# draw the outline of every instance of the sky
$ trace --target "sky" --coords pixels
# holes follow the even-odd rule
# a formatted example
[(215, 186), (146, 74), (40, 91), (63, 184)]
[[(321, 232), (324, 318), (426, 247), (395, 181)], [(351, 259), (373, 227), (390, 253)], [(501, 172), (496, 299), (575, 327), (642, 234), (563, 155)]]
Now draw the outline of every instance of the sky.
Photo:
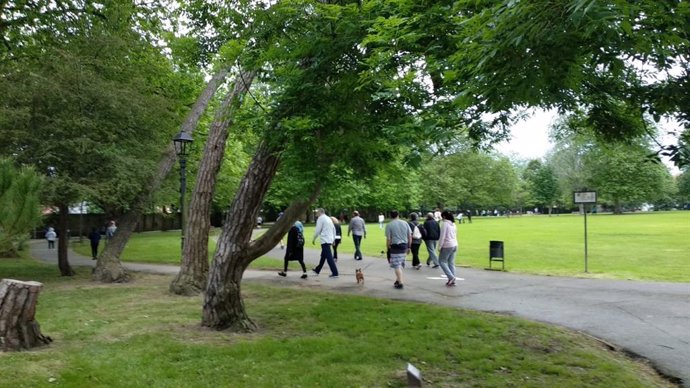
[[(539, 110), (532, 110), (530, 117), (515, 124), (511, 129), (512, 138), (508, 141), (501, 142), (494, 147), (498, 152), (508, 156), (516, 156), (522, 159), (530, 160), (542, 158), (552, 149), (553, 145), (549, 139), (549, 127), (557, 119), (557, 112), (554, 110), (547, 111)], [(663, 131), (672, 130), (680, 130), (680, 124), (670, 120), (662, 120), (659, 125)], [(672, 175), (679, 175), (681, 171), (666, 159), (664, 162), (670, 170)], [(678, 140), (671, 136), (664, 136), (661, 140), (662, 144), (669, 144), (676, 143)]]
[(551, 150), (552, 146), (548, 136), (551, 123), (556, 119), (557, 115), (555, 111), (533, 110), (531, 116), (515, 124), (511, 129), (511, 139), (500, 143), (495, 146), (496, 150), (505, 155), (514, 155), (522, 159), (538, 159), (543, 157)]

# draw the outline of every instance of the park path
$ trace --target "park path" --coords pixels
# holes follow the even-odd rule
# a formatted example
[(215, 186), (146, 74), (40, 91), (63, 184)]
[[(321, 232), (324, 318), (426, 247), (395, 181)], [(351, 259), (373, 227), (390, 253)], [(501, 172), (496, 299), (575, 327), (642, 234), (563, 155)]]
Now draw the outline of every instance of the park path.
[[(276, 271), (247, 270), (244, 276), (246, 280), (269, 282), (281, 285), (300, 285), (369, 296), (436, 304), (512, 315), (536, 321), (554, 324), (580, 331), (601, 339), (617, 348), (647, 358), (661, 372), (690, 388), (690, 283), (648, 282), (540, 276), (462, 268), (458, 268), (458, 274), (462, 279), (455, 288), (447, 288), (439, 270), (424, 266), (421, 270), (405, 269), (404, 290), (393, 289), (394, 276), (383, 257), (366, 257), (361, 261), (354, 261), (350, 255), (341, 254), (338, 263), (340, 278), (330, 279), (327, 265), (319, 277), (310, 272), (307, 280), (299, 279), (298, 263), (291, 262), (287, 278), (278, 277)], [(128, 270), (165, 274), (176, 274), (179, 266), (132, 263), (123, 263)], [(32, 256), (41, 260), (57, 263), (57, 250), (49, 250), (43, 240), (30, 242)], [(95, 262), (70, 250), (70, 263), (74, 266), (93, 266)], [(316, 248), (305, 247), (305, 262), (309, 269), (317, 264), (319, 252)], [(365, 283), (362, 287), (355, 283), (354, 268), (362, 268), (365, 275)], [(284, 251), (277, 247), (265, 255), (281, 260)]]

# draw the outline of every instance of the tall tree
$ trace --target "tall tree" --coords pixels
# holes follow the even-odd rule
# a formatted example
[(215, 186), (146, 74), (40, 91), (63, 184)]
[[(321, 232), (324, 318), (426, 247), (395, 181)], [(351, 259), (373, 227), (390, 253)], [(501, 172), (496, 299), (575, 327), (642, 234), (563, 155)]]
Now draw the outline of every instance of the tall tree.
[(653, 203), (660, 198), (667, 191), (665, 183), (671, 177), (665, 166), (646, 160), (645, 156), (650, 154), (649, 148), (632, 145), (622, 145), (607, 145), (598, 149), (596, 153), (589, 154), (587, 158), (587, 167), (592, 173), (591, 187), (597, 190), (598, 195), (602, 202), (607, 202), (612, 205), (616, 214), (622, 214), (624, 204), (635, 206), (645, 202)]
[(200, 293), (207, 284), (208, 267), (208, 239), (210, 228), (210, 216), (217, 176), (222, 163), (229, 127), (233, 120), (235, 110), (253, 82), (256, 73), (239, 70), (233, 88), (226, 96), (216, 113), (216, 117), (209, 132), (189, 208), (189, 216), (185, 228), (186, 240), (183, 247), (181, 270), (169, 286), (172, 293), (184, 295), (192, 295)]
[(453, 208), (458, 207), (463, 208), (467, 207), (478, 208), (512, 207), (518, 182), (516, 170), (508, 159), (477, 151), (470, 150), (446, 155), (438, 156), (428, 161), (424, 166), (422, 175), (428, 184), (424, 190), (424, 203), (428, 206), (445, 206)]
[[(119, 224), (117, 233), (101, 253), (93, 275), (95, 280), (106, 282), (120, 282), (128, 280), (128, 274), (119, 259), (141, 215), (145, 209), (150, 197), (162, 186), (165, 179), (173, 167), (177, 159), (174, 146), (170, 143), (166, 150), (162, 153), (151, 179), (137, 188), (137, 194), (127, 210), (118, 218)], [(180, 130), (191, 135), (194, 131), (200, 119), (219, 87), (223, 82), (229, 72), (229, 68), (222, 68), (215, 73), (207, 83), (205, 88), (199, 95), (181, 126)]]
[[(273, 102), (267, 107), (269, 119), (249, 168), (231, 205), (213, 258), (204, 300), (202, 325), (218, 329), (250, 330), (255, 326), (244, 310), (240, 289), (242, 273), (253, 260), (276, 245), (297, 217), (301, 216), (323, 187), (331, 184), (331, 172), (345, 164), (359, 173), (371, 173), (374, 165), (388, 159), (400, 144), (408, 144), (420, 127), (414, 124), (414, 112), (421, 112), (429, 97), (422, 81), (414, 76), (417, 70), (396, 64), (380, 70), (367, 66), (363, 60), (372, 53), (358, 46), (368, 31), (358, 4), (339, 5), (297, 1), (279, 3), (266, 11), (283, 25), (273, 30), (280, 32), (267, 50), (261, 50), (261, 60), (254, 63), (266, 63), (267, 72), (264, 81), (278, 86), (273, 89)], [(281, 220), (255, 241), (250, 241), (252, 229), (265, 195), (279, 168), (301, 176), (303, 191), (296, 194)]]
[(553, 168), (548, 164), (539, 163), (538, 164), (534, 164), (530, 174), (527, 174), (527, 178), (530, 184), (530, 188), (532, 193), (532, 197), (537, 205), (548, 208), (549, 215), (551, 215), (553, 208), (560, 196), (560, 191), (558, 181)]
[(686, 169), (683, 173), (676, 178), (677, 185), (678, 189), (678, 195), (679, 201), (681, 205), (685, 205), (690, 204), (690, 169)]
[[(159, 154), (163, 138), (167, 143), (172, 124), (183, 111), (182, 101), (189, 92), (189, 85), (184, 76), (173, 72), (168, 60), (132, 26), (133, 14), (138, 10), (123, 4), (111, 4), (101, 9), (104, 19), (82, 20), (74, 35), (45, 38), (36, 45), (28, 44), (13, 52), (14, 61), (2, 62), (3, 77), (0, 82), (7, 92), (2, 97), (0, 126), (7, 135), (0, 151), (12, 154), (22, 163), (36, 166), (38, 171), (45, 171), (49, 166), (57, 169), (56, 179), (51, 180), (52, 196), (46, 200), (62, 209), (61, 220), (66, 223), (69, 204), (88, 199), (113, 212), (126, 208), (131, 201), (137, 187), (149, 179), (153, 155)], [(59, 253), (60, 264), (66, 261), (67, 225), (63, 223)], [(63, 274), (68, 275), (73, 272), (65, 267)]]

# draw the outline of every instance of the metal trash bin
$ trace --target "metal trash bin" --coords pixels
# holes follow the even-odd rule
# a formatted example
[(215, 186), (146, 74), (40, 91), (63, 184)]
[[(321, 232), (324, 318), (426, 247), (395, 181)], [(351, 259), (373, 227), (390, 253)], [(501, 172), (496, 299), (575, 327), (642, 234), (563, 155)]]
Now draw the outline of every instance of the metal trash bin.
[(500, 261), (502, 264), (502, 269), (500, 270), (505, 270), (504, 263), (505, 263), (504, 252), (504, 241), (490, 241), (489, 252), (489, 262), (490, 264), (489, 269), (493, 269), (491, 264), (495, 261)]

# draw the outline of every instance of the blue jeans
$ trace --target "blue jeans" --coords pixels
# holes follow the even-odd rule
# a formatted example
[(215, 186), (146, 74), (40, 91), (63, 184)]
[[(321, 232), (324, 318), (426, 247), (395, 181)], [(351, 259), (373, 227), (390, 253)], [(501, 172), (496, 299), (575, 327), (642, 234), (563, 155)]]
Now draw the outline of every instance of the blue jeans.
[(457, 247), (450, 248), (441, 248), (439, 258), (439, 262), (442, 269), (446, 276), (450, 280), (455, 278), (455, 258)]
[(362, 254), (360, 250), (361, 243), (362, 239), (363, 236), (359, 235), (354, 235), (353, 233), (353, 240), (355, 247), (355, 252), (354, 256), (355, 260), (362, 259)]
[(426, 245), (429, 256), (427, 260), (427, 264), (428, 266), (431, 260), (435, 265), (439, 265), (439, 260), (436, 251), (438, 240), (424, 240)]
[(327, 262), (331, 272), (332, 276), (338, 276), (338, 271), (335, 263), (333, 257), (331, 249), (331, 244), (321, 244), (322, 251), (321, 252), (320, 261), (317, 267), (314, 268), (314, 271), (318, 274), (320, 273), (323, 267), (325, 262)]

